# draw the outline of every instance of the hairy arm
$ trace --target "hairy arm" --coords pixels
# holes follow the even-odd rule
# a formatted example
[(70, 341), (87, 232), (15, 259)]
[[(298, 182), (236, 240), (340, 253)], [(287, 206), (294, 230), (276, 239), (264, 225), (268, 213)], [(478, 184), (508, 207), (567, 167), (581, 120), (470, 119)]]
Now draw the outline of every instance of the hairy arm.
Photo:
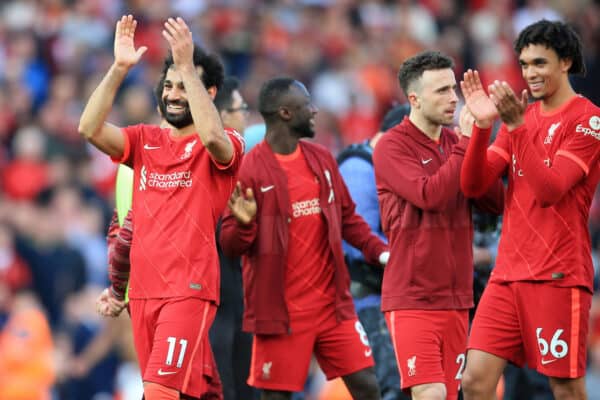
[(145, 51), (147, 47), (141, 47), (136, 50), (133, 43), (134, 35), (137, 23), (132, 16), (128, 15), (121, 18), (116, 25), (114, 49), (115, 61), (92, 94), (85, 107), (81, 116), (78, 129), (81, 135), (100, 150), (114, 158), (118, 158), (123, 155), (125, 141), (119, 127), (106, 122), (107, 117), (112, 108), (118, 89), (130, 69), (138, 62)]
[(227, 164), (232, 160), (234, 153), (234, 148), (228, 136), (224, 131), (219, 114), (211, 98), (199, 77), (193, 62), (193, 44), (191, 32), (182, 18), (169, 18), (165, 25), (163, 35), (171, 47), (175, 66), (180, 73), (185, 87), (188, 102), (196, 130), (203, 144), (217, 162)]

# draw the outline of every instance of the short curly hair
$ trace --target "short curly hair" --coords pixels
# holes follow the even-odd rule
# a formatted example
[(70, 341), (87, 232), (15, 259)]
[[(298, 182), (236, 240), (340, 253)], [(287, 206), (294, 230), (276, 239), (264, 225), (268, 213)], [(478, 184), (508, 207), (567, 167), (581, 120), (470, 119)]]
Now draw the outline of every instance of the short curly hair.
[[(204, 85), (207, 89), (213, 86), (217, 88), (217, 92), (221, 88), (224, 78), (224, 67), (222, 62), (216, 55), (207, 53), (200, 47), (194, 44), (193, 58), (193, 62), (196, 67), (201, 66), (203, 71), (201, 78)], [(167, 72), (174, 63), (173, 57), (170, 51), (164, 62), (159, 81), (155, 89), (155, 94), (156, 100), (160, 103), (163, 91), (165, 79)]]
[(517, 54), (520, 54), (524, 48), (530, 45), (542, 45), (555, 51), (560, 60), (571, 60), (572, 64), (569, 69), (568, 73), (572, 74), (585, 75), (586, 70), (583, 57), (582, 44), (580, 37), (572, 27), (560, 21), (555, 21), (541, 20), (528, 26), (521, 31), (514, 43), (514, 48)]
[(409, 86), (414, 82), (421, 78), (424, 72), (428, 70), (437, 70), (450, 68), (450, 69), (454, 68), (454, 63), (452, 59), (438, 51), (424, 51), (406, 60), (401, 66), (398, 75), (400, 85), (405, 95), (408, 96)]

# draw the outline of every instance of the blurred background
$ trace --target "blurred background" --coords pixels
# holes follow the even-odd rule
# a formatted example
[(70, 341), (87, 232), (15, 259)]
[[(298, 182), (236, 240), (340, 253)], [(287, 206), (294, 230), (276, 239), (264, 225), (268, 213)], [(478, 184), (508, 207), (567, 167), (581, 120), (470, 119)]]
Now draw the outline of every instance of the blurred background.
[[(128, 75), (109, 120), (118, 125), (157, 122), (156, 103), (152, 94), (167, 49), (161, 34), (163, 21), (169, 16), (181, 16), (190, 24), (195, 42), (220, 55), (229, 74), (241, 79), (243, 94), (250, 107), (250, 122), (261, 122), (254, 106), (262, 82), (277, 75), (290, 75), (306, 84), (318, 108), (316, 140), (336, 154), (346, 145), (369, 137), (377, 131), (382, 116), (393, 104), (404, 101), (395, 75), (401, 62), (422, 49), (438, 49), (454, 57), (457, 75), (467, 68), (478, 68), (486, 84), (494, 79), (507, 80), (516, 91), (525, 88), (511, 44), (520, 29), (541, 18), (565, 20), (573, 24), (583, 39), (588, 75), (573, 81), (577, 91), (600, 105), (600, 2), (588, 0), (554, 1), (481, 0), (461, 1), (431, 0), (39, 0), (1, 0), (0, 13), (0, 399), (141, 399), (141, 384), (133, 353), (127, 316), (109, 322), (96, 316), (94, 302), (100, 291), (107, 285), (105, 232), (113, 206), (116, 165), (81, 139), (76, 129), (83, 105), (113, 60), (113, 37), (116, 20), (124, 13), (132, 13), (139, 22), (135, 44), (149, 46), (142, 62)], [(590, 328), (588, 385), (591, 399), (600, 399), (600, 320), (594, 304)], [(596, 197), (589, 222), (595, 250), (600, 242), (600, 196)], [(322, 394), (321, 384), (312, 384), (305, 394), (306, 399), (334, 399), (335, 394)]]

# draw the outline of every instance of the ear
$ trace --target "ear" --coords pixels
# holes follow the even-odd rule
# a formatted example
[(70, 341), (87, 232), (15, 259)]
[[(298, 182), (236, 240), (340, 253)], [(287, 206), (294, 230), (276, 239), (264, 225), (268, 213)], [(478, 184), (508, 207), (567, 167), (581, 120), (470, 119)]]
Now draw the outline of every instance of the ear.
[(285, 121), (289, 121), (292, 117), (292, 113), (285, 107), (279, 107), (278, 112), (279, 117), (283, 120)]
[(566, 58), (567, 59), (562, 59), (560, 60), (560, 64), (561, 72), (568, 73), (572, 65), (573, 64), (572, 59)]
[(418, 96), (415, 92), (410, 92), (408, 95), (408, 100), (411, 107), (412, 108), (416, 108), (416, 109), (420, 108), (420, 104)]
[(216, 97), (217, 91), (217, 90), (216, 86), (212, 86), (208, 88), (207, 91), (212, 100)]

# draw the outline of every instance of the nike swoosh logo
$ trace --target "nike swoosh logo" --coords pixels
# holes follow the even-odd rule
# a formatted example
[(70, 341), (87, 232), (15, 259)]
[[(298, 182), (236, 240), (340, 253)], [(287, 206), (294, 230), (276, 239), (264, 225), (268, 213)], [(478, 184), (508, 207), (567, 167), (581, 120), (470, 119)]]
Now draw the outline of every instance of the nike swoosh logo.
[(372, 354), (372, 349), (368, 349), (367, 351), (366, 349), (364, 353), (365, 357), (370, 357)]
[(542, 359), (541, 362), (542, 365), (546, 365), (554, 362), (558, 360), (557, 359), (553, 359), (547, 360)]
[(426, 160), (425, 159), (421, 159), (422, 164), (425, 165), (432, 161), (432, 158), (430, 158)]
[(158, 371), (158, 375), (161, 376), (176, 374), (179, 371), (162, 371), (162, 369), (159, 369)]
[(161, 147), (159, 146), (151, 146), (147, 144), (145, 144), (144, 147), (144, 149), (149, 150), (159, 149)]
[(268, 191), (274, 188), (274, 185), (269, 185), (271, 186), (260, 187), (260, 191), (263, 192), (263, 193)]

